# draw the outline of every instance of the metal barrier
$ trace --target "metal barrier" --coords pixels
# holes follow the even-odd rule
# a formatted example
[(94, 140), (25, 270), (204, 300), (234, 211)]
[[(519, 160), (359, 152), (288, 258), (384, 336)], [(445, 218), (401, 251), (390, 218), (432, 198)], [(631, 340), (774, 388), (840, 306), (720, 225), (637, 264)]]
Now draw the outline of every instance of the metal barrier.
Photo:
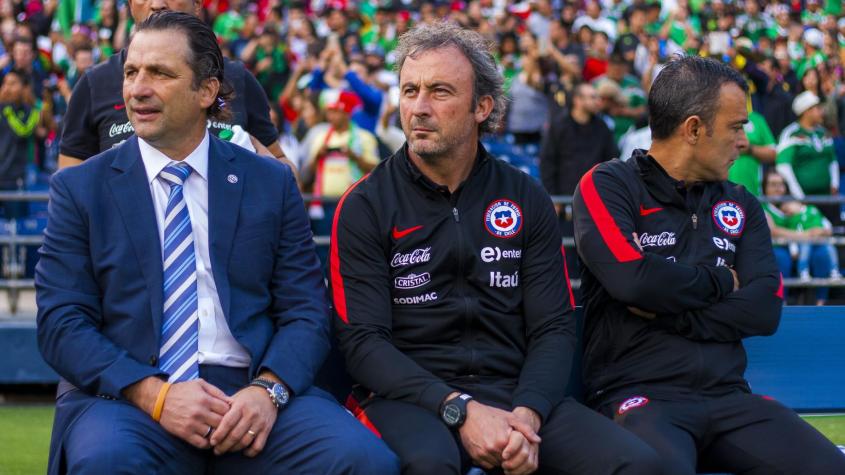
[[(0, 278), (0, 289), (7, 292), (10, 313), (16, 314), (21, 290), (34, 290), (34, 281), (25, 277), (28, 246), (37, 246), (43, 242), (43, 235), (19, 235), (16, 220), (10, 220), (6, 235), (0, 234), (0, 247), (2, 247), (2, 278)], [(0, 202), (45, 202), (49, 200), (49, 192), (6, 191), (0, 193)], [(813, 278), (809, 280), (792, 278), (783, 280), (785, 287), (845, 287), (845, 279)], [(836, 204), (845, 205), (845, 196), (809, 196), (801, 201), (805, 203), (827, 205)], [(817, 244), (832, 244), (839, 247), (845, 247), (845, 236), (833, 236), (802, 241)], [(339, 198), (323, 197), (317, 198), (309, 194), (303, 194), (303, 200), (307, 203), (318, 199), (324, 203), (336, 202)], [(572, 196), (551, 196), (553, 203), (567, 205), (572, 204)], [(329, 246), (330, 236), (314, 236), (315, 245), (320, 246)], [(777, 203), (793, 200), (789, 197), (771, 198), (762, 196), (760, 201)], [(575, 247), (575, 242), (573, 237), (562, 237), (563, 247)], [(785, 245), (796, 242), (782, 238), (773, 239), (774, 245)], [(573, 288), (579, 288), (580, 279), (571, 279)]]

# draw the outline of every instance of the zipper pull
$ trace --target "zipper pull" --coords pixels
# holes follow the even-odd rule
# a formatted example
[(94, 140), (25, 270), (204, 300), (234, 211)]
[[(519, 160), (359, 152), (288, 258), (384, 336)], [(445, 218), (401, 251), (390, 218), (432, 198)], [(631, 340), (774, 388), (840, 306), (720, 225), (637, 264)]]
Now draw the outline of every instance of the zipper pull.
[(697, 214), (692, 214), (691, 218), (693, 229), (697, 229), (697, 225), (698, 219)]
[(458, 210), (455, 206), (452, 210), (452, 212), (455, 222), (460, 222), (460, 219)]

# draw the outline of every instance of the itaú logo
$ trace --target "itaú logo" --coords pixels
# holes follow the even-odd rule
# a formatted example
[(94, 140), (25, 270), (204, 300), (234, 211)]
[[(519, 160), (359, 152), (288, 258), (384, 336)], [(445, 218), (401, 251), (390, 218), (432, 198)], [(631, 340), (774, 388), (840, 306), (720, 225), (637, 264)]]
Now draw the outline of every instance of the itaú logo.
[(643, 247), (655, 247), (672, 246), (676, 244), (676, 240), (675, 233), (671, 232), (662, 232), (658, 234), (653, 234), (643, 233), (640, 237), (640, 245)]

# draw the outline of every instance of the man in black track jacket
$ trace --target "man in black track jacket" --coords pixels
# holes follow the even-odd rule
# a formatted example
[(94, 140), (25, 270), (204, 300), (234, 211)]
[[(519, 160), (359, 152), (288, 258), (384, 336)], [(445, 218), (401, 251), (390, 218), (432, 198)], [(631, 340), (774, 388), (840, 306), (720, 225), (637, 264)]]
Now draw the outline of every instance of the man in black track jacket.
[(728, 169), (747, 140), (742, 126), (747, 120), (745, 96), (748, 87), (737, 73), (716, 61), (684, 56), (668, 64), (655, 81), (649, 96), (650, 124), (654, 141), (649, 152), (638, 150), (626, 163), (617, 160), (596, 166), (581, 179), (574, 201), (576, 243), (583, 266), (582, 290), (586, 309), (584, 374), (588, 403), (647, 441), (664, 457), (664, 473), (695, 474), (696, 468), (741, 473), (845, 473), (845, 457), (820, 434), (780, 403), (752, 394), (744, 376), (746, 357), (741, 338), (775, 333), (783, 305), (783, 286), (772, 251), (769, 229), (760, 204), (743, 187), (726, 181)]
[(421, 26), (402, 38), (399, 48), (400, 114), (408, 144), (350, 189), (340, 201), (334, 221), (329, 270), (337, 333), (351, 376), (366, 389), (355, 412), (399, 455), (404, 473), (462, 474), (471, 462), (488, 469), (500, 466), (507, 474), (545, 473), (656, 473), (657, 454), (631, 434), (565, 396), (574, 345), (573, 304), (551, 201), (538, 182), (488, 155), (478, 141), (479, 133), (493, 129), (503, 113), (502, 79), (483, 39), (476, 33), (446, 24)]

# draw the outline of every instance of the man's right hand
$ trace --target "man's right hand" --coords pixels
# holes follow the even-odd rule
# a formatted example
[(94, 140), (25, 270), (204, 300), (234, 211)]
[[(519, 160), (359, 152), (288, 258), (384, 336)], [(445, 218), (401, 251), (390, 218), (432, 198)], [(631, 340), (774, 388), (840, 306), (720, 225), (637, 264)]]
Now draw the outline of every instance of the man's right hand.
[(509, 441), (512, 430), (520, 431), (529, 442), (539, 443), (540, 439), (534, 430), (526, 423), (509, 412), (482, 404), (473, 400), (468, 403), (466, 420), (459, 430), (462, 443), (473, 461), (485, 469), (491, 469), (500, 466), (503, 461), (503, 452)]
[(740, 289), (740, 283), (737, 272), (732, 268), (728, 267), (733, 277), (734, 283), (734, 289), (732, 290), (736, 291)]
[[(231, 398), (213, 385), (201, 379), (173, 384), (166, 395), (159, 423), (169, 433), (203, 450), (210, 447), (209, 439), (205, 437), (209, 428), (216, 428), (230, 407)], [(149, 414), (152, 414), (157, 396), (164, 382), (156, 377), (149, 377), (125, 389), (124, 394), (128, 400)]]

